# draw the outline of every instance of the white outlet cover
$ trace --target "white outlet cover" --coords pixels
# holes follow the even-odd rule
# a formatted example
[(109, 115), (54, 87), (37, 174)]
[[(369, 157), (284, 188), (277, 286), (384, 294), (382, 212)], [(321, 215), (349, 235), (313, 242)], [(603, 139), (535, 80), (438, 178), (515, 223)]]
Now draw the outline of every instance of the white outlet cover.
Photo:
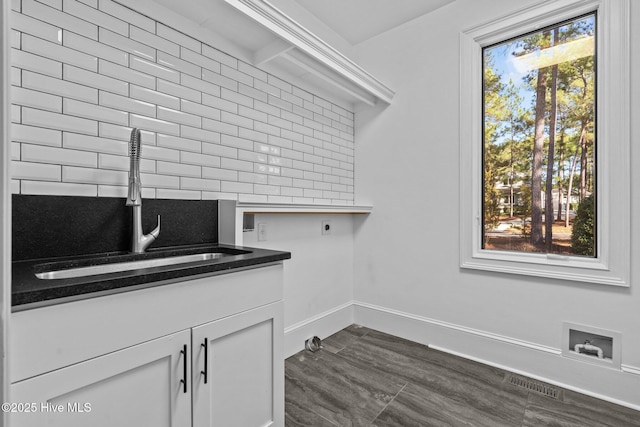
[(267, 224), (265, 223), (259, 223), (258, 226), (258, 241), (266, 241), (267, 239)]

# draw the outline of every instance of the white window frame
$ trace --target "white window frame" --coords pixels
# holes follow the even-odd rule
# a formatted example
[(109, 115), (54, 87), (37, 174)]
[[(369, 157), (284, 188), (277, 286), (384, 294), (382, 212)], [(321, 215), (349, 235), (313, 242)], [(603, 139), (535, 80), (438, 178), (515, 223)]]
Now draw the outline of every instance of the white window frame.
[[(460, 262), (462, 268), (517, 274), (599, 284), (628, 287), (630, 271), (630, 43), (629, 0), (557, 0), (543, 2), (462, 32), (460, 38)], [(597, 10), (597, 90), (596, 145), (597, 167), (596, 192), (598, 201), (597, 210), (597, 258), (551, 254), (502, 251), (482, 249), (482, 104), (483, 48)]]

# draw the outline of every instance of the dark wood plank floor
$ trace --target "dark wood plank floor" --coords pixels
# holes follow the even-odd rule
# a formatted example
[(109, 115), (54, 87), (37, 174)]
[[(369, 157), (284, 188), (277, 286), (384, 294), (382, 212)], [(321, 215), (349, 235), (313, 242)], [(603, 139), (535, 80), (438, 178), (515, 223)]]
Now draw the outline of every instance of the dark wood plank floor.
[[(479, 426), (497, 427), (502, 426), (535, 427), (541, 426), (578, 427), (640, 427), (640, 412), (546, 384), (555, 397), (549, 397), (531, 389), (513, 384), (508, 379), (513, 376), (502, 370), (437, 351), (422, 345), (363, 327), (353, 325), (323, 340), (323, 349), (316, 352), (301, 351), (285, 361), (285, 414), (287, 427), (309, 426), (314, 427), (353, 426)], [(543, 384), (532, 380), (529, 384)]]

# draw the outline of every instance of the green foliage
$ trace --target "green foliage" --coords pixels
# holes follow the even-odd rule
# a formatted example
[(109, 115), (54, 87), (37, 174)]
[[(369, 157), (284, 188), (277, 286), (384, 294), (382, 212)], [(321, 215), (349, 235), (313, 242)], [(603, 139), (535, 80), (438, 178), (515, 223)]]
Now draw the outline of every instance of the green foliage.
[(579, 255), (595, 256), (595, 208), (594, 197), (593, 194), (584, 199), (579, 205), (573, 225), (572, 234), (572, 248), (575, 253)]

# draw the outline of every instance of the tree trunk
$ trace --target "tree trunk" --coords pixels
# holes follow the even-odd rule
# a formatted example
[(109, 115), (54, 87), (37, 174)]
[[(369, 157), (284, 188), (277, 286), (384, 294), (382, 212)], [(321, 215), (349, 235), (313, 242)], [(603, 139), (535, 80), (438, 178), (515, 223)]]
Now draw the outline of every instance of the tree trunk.
[(542, 177), (543, 155), (545, 120), (545, 112), (548, 66), (538, 70), (535, 112), (535, 124), (534, 143), (532, 157), (532, 178), (531, 187), (532, 191), (531, 198), (532, 202), (531, 213), (531, 243), (535, 246), (541, 246), (543, 242), (542, 229)]
[(588, 152), (586, 133), (586, 123), (582, 121), (581, 129), (580, 142), (581, 153), (580, 160), (581, 169), (580, 170), (580, 180), (579, 199), (581, 203), (586, 197), (587, 183), (586, 177), (588, 168), (587, 159), (587, 150)]
[[(547, 160), (546, 182), (545, 201), (545, 245), (547, 252), (551, 252), (553, 247), (552, 241), (553, 235), (553, 225), (554, 219), (552, 191), (553, 189), (553, 178), (555, 154), (555, 147), (557, 104), (557, 86), (558, 66), (556, 64), (552, 66), (551, 89), (551, 105), (549, 131), (549, 140)], [(556, 29), (553, 34), (557, 38), (558, 29)]]
[(573, 185), (573, 178), (575, 173), (575, 169), (577, 164), (577, 159), (578, 151), (580, 147), (579, 143), (575, 153), (572, 160), (570, 171), (568, 188), (567, 193), (567, 206), (565, 218), (565, 227), (569, 227), (570, 218), (569, 218), (571, 202), (571, 198)]

